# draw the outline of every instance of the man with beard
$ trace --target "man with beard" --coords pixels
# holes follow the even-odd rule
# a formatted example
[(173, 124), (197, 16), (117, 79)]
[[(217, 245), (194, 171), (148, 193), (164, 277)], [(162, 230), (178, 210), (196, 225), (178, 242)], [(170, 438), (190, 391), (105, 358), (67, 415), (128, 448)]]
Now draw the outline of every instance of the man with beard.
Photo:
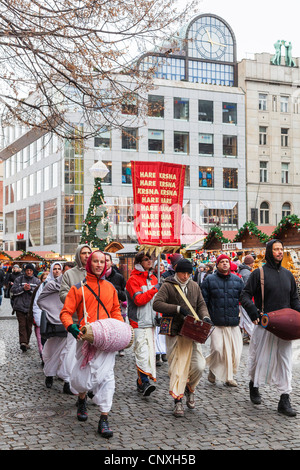
[[(281, 395), (278, 405), (278, 412), (288, 416), (296, 416), (296, 412), (291, 406), (289, 397), (292, 390), (292, 342), (278, 338), (259, 324), (262, 310), (262, 297), (260, 275), (260, 270), (256, 269), (252, 273), (241, 295), (241, 303), (252, 320), (256, 325), (251, 338), (249, 351), (250, 399), (255, 404), (261, 404), (261, 398), (258, 386), (264, 383), (276, 385)], [(296, 282), (291, 272), (281, 266), (283, 258), (283, 243), (279, 240), (272, 240), (267, 243), (265, 257), (266, 263), (263, 267), (264, 277), (264, 313), (285, 308), (291, 308), (300, 312), (300, 303), (297, 292)]]

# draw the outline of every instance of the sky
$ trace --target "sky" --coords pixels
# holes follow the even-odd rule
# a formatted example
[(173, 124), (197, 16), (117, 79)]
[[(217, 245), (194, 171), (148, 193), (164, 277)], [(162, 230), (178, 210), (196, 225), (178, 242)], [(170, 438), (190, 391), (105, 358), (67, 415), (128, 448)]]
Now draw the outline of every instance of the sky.
[(278, 39), (287, 41), (292, 43), (292, 53), (293, 57), (300, 57), (300, 4), (299, 0), (207, 0), (199, 0), (199, 13), (195, 14), (212, 13), (218, 15), (230, 25), (235, 35), (237, 43), (237, 57), (239, 61), (245, 58), (251, 59), (256, 52), (260, 53), (265, 52), (272, 54), (275, 53), (274, 44)]

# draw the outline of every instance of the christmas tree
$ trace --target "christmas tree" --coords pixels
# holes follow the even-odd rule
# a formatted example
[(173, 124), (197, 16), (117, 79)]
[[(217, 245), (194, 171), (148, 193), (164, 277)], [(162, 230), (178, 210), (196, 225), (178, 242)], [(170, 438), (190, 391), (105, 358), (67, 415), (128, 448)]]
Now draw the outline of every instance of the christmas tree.
[(94, 191), (92, 196), (90, 202), (86, 217), (83, 224), (80, 243), (89, 245), (93, 248), (103, 250), (107, 244), (112, 240), (112, 233), (109, 221), (107, 208), (105, 207), (104, 195), (101, 184), (101, 178), (95, 178)]

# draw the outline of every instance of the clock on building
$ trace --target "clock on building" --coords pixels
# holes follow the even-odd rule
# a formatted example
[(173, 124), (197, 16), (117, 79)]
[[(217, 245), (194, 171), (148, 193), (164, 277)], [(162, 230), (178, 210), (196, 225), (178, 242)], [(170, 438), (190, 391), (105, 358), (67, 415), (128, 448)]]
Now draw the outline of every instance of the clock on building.
[(218, 26), (208, 23), (200, 27), (196, 33), (195, 40), (195, 44), (196, 48), (201, 56), (206, 59), (213, 59), (218, 60), (225, 54), (227, 46), (226, 41), (226, 36), (224, 31)]

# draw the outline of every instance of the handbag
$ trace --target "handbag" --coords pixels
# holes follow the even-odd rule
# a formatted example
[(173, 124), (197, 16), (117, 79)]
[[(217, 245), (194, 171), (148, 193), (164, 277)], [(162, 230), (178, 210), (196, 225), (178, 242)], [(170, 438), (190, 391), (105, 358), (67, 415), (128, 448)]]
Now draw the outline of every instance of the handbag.
[(44, 339), (48, 339), (52, 337), (67, 337), (68, 333), (63, 324), (56, 324), (50, 323), (46, 315), (46, 311), (42, 310), (41, 314), (40, 329), (40, 333), (42, 338)]
[(193, 316), (189, 315), (185, 317), (183, 325), (180, 331), (179, 335), (186, 337), (202, 344), (204, 344), (214, 329), (214, 326), (209, 323), (204, 321), (200, 319), (190, 303), (183, 292), (179, 285), (175, 285), (175, 287), (187, 305), (191, 312)]

